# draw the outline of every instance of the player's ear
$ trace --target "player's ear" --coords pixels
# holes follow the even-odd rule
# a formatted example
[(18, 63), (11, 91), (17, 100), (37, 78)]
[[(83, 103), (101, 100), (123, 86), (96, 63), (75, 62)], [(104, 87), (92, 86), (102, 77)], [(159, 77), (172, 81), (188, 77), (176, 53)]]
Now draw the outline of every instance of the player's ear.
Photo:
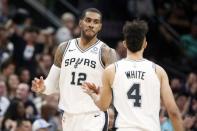
[(143, 44), (143, 45), (144, 50), (147, 46), (147, 42), (145, 37)]
[(126, 41), (125, 39), (123, 42), (123, 46), (126, 48), (127, 48)]
[(79, 22), (79, 26), (81, 29), (82, 25), (82, 20), (80, 18)]
[(102, 28), (102, 23), (100, 23), (99, 26), (99, 31), (97, 32), (100, 32)]
[(100, 25), (100, 30), (98, 31), (101, 31), (102, 27), (102, 22)]

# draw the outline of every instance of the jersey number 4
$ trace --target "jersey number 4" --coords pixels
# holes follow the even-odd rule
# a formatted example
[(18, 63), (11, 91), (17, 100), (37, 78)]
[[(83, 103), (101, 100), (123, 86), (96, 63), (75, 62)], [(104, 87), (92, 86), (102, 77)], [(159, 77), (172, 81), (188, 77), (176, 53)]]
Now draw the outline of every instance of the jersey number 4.
[[(70, 84), (74, 85), (78, 84), (76, 85), (82, 85), (82, 83), (86, 80), (87, 76), (85, 73), (78, 73), (77, 77), (75, 72), (70, 73), (72, 74), (72, 82), (71, 80)], [(77, 80), (76, 81), (76, 79), (77, 79)], [(76, 84), (76, 82), (77, 82), (77, 83)]]
[(141, 98), (140, 91), (140, 84), (136, 83), (134, 83), (131, 87), (127, 93), (128, 100), (129, 99), (134, 99), (134, 107), (141, 107), (141, 101), (140, 103)]

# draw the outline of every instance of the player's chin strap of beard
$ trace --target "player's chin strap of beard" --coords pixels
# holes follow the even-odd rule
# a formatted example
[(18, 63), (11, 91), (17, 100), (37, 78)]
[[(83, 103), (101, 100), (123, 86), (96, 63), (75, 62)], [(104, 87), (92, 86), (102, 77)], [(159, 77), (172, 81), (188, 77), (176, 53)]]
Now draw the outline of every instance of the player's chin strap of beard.
[(60, 68), (53, 64), (46, 79), (44, 81), (45, 89), (43, 93), (47, 95), (54, 94), (52, 93), (58, 92), (59, 79), (60, 73)]

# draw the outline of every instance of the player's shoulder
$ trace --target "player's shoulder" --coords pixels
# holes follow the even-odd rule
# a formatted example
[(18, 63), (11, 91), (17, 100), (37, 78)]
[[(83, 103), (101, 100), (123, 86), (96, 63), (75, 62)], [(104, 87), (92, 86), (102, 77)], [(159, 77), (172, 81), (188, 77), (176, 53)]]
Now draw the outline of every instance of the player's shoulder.
[(104, 69), (103, 75), (110, 80), (110, 82), (112, 85), (114, 78), (116, 70), (114, 62), (113, 64), (111, 64)]
[(115, 63), (113, 62), (117, 61), (117, 56), (115, 50), (110, 47), (105, 43), (103, 41), (101, 48), (101, 54), (100, 52), (101, 56), (101, 60), (104, 66), (105, 67), (106, 67), (112, 63)]
[(161, 66), (157, 64), (156, 65), (156, 71), (160, 72), (161, 73), (165, 72), (164, 68)]
[(107, 45), (107, 44), (102, 41), (101, 40), (102, 45), (101, 48), (102, 52), (106, 52), (112, 49), (112, 48)]
[(114, 49), (110, 47), (105, 43), (103, 42), (102, 46), (101, 47), (101, 55), (104, 57), (109, 56), (113, 55), (111, 56), (115, 55), (116, 57), (116, 53)]
[(167, 76), (167, 74), (164, 68), (161, 66), (157, 64), (156, 65), (156, 73), (160, 79), (161, 81), (162, 78)]
[(65, 41), (61, 43), (58, 45), (58, 48), (66, 48), (68, 44), (69, 41)]
[(65, 42), (60, 43), (57, 48), (55, 54), (54, 60), (54, 64), (59, 67), (61, 67), (61, 63), (62, 61), (63, 55), (69, 43), (69, 41), (65, 41)]
[(57, 49), (64, 52), (65, 50), (71, 43), (72, 42), (76, 40), (76, 38), (75, 38), (73, 39), (72, 39), (62, 42), (59, 44)]

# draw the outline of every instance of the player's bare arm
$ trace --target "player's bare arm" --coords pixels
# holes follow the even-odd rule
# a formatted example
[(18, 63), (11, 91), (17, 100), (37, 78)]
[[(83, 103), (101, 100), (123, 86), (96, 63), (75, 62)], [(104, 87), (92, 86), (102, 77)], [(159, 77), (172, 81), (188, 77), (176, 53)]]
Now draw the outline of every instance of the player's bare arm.
[(105, 67), (105, 68), (109, 65), (117, 61), (117, 56), (115, 50), (106, 45), (104, 45), (101, 50), (101, 59)]
[[(102, 79), (103, 87), (101, 88), (95, 87), (97, 86), (93, 83), (91, 83), (85, 82), (82, 87), (84, 90), (85, 88), (85, 92), (90, 95), (92, 99), (93, 99), (95, 104), (103, 111), (106, 111), (109, 107), (111, 103), (112, 99), (112, 92), (111, 85), (112, 85), (115, 73), (115, 68), (114, 64), (109, 65), (105, 70), (104, 70)], [(101, 89), (100, 90), (98, 93), (94, 91), (97, 89)]]
[(175, 102), (173, 94), (170, 87), (168, 78), (167, 74), (163, 68), (159, 66), (156, 66), (156, 71), (161, 83), (161, 90), (160, 88), (161, 94), (161, 98), (163, 102), (165, 107), (167, 110), (169, 116), (171, 120), (175, 131), (184, 131), (183, 124), (183, 123), (180, 112)]
[[(52, 82), (53, 82), (53, 81), (58, 79), (57, 77), (60, 75), (58, 75), (59, 73), (58, 68), (62, 67), (61, 66), (61, 65), (63, 54), (67, 46), (67, 42), (60, 44), (57, 49), (55, 55), (54, 60), (54, 64), (51, 68), (48, 77), (47, 75), (47, 79), (49, 79), (49, 80), (46, 80), (49, 81), (50, 80)], [(44, 80), (42, 76), (39, 78), (34, 78), (34, 80), (32, 82), (32, 91), (36, 92), (37, 93), (43, 93), (45, 90), (47, 84), (48, 86), (48, 83), (44, 82)], [(52, 75), (53, 77), (51, 77)], [(54, 77), (55, 75), (56, 77)]]

